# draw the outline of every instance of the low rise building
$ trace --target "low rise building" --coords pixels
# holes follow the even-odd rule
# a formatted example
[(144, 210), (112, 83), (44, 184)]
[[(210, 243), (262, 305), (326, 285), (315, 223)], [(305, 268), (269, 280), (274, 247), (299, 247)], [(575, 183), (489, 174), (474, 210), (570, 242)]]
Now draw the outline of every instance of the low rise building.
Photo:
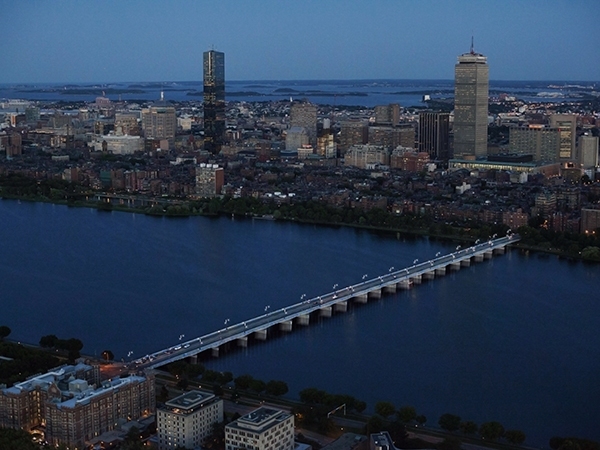
[(159, 450), (175, 449), (180, 447), (191, 448), (197, 448), (201, 446), (212, 431), (212, 426), (216, 423), (223, 421), (223, 401), (211, 393), (195, 390), (183, 394), (165, 403), (164, 407), (157, 408), (157, 434)]
[(154, 376), (150, 374), (143, 376), (133, 375), (108, 381), (100, 382), (98, 367), (84, 364), (78, 364), (74, 366), (62, 366), (47, 373), (32, 377), (11, 387), (0, 390), (0, 427), (30, 430), (40, 427), (45, 433), (44, 439), (50, 444), (57, 446), (61, 444), (75, 448), (82, 448), (91, 440), (108, 431), (114, 430), (120, 422), (145, 417), (153, 413), (155, 408)]
[(260, 407), (260, 408), (239, 418), (225, 427), (225, 438), (226, 450), (248, 449), (251, 450), (290, 450), (294, 448), (294, 415), (288, 412), (268, 407)]

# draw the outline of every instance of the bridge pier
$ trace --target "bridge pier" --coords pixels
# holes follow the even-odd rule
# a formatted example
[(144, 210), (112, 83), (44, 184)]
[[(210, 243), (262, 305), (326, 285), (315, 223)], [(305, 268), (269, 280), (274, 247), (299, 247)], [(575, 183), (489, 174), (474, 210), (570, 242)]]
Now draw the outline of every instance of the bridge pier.
[(356, 302), (364, 304), (368, 302), (368, 294), (364, 293), (366, 294), (360, 294), (354, 297), (356, 301)]
[(343, 301), (343, 302), (336, 303), (334, 306), (334, 310), (337, 312), (346, 312), (347, 310), (347, 301)]
[(237, 339), (237, 345), (244, 348), (248, 346), (248, 338), (247, 336), (243, 336), (243, 337)]
[(401, 289), (410, 289), (412, 282), (410, 279), (406, 279), (399, 282), (398, 285), (400, 288)]
[(282, 331), (291, 332), (292, 330), (292, 321), (290, 320), (286, 321), (284, 321), (279, 323), (279, 329)]
[(410, 278), (414, 284), (421, 284), (422, 282), (422, 275), (417, 275)]
[(435, 275), (438, 276), (444, 276), (446, 273), (446, 267), (444, 266), (445, 267), (440, 267), (435, 269)]
[(427, 280), (431, 280), (435, 278), (436, 271), (434, 270), (423, 273), (423, 277)]
[(190, 356), (190, 364), (197, 364), (198, 362), (198, 358), (197, 354), (195, 354)]
[(267, 330), (266, 328), (264, 329), (255, 331), (255, 336), (257, 340), (263, 340), (263, 341), (267, 339)]
[(487, 259), (491, 259), (493, 255), (493, 250), (486, 250), (484, 254), (484, 258)]
[(297, 317), (297, 323), (300, 325), (306, 326), (309, 325), (310, 321), (310, 315), (306, 314), (308, 315), (301, 315)]
[(385, 293), (394, 293), (397, 291), (397, 287), (395, 283), (394, 284), (388, 285), (383, 288)]
[(381, 298), (381, 288), (379, 288), (368, 292), (368, 296), (372, 297), (373, 298), (377, 298), (377, 299)]
[(320, 316), (325, 317), (331, 317), (332, 315), (332, 307), (330, 306), (325, 306), (320, 309)]
[(504, 254), (506, 249), (505, 247), (498, 247), (494, 249), (494, 253), (497, 254)]
[(213, 357), (219, 357), (219, 347), (217, 346), (218, 347), (214, 347), (211, 349), (211, 353)]
[(450, 269), (453, 270), (457, 271), (460, 270), (461, 266), (461, 263), (459, 262), (454, 262), (450, 264)]
[(484, 259), (484, 255), (480, 253), (475, 255), (474, 254), (474, 258), (475, 262), (482, 262)]
[(464, 267), (470, 267), (471, 263), (471, 258), (467, 258), (462, 260), (461, 259), (460, 265)]

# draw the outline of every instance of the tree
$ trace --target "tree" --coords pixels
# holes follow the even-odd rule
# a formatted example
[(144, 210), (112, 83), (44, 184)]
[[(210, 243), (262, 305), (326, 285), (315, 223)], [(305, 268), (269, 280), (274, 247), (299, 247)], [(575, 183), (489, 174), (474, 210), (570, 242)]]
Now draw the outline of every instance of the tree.
[(285, 382), (281, 381), (274, 380), (270, 380), (266, 385), (266, 393), (270, 395), (277, 396), (285, 395), (289, 391), (288, 386)]
[(162, 386), (158, 395), (157, 396), (157, 400), (162, 403), (164, 403), (167, 401), (168, 397), (168, 391), (165, 385), (162, 385)]
[(484, 439), (493, 441), (503, 436), (504, 432), (504, 428), (498, 421), (492, 421), (481, 424), (479, 431), (480, 436)]
[(55, 347), (58, 341), (58, 340), (57, 336), (53, 335), (46, 335), (41, 338), (39, 342), (39, 345), (44, 348), (51, 348)]
[(6, 326), (2, 325), (4, 326), (0, 326), (0, 341), (9, 336), (11, 332), (11, 329), (7, 326)]
[(396, 412), (399, 420), (404, 423), (406, 424), (416, 419), (417, 417), (416, 411), (414, 407), (412, 406), (403, 406)]
[(110, 361), (114, 360), (114, 355), (112, 351), (108, 350), (104, 350), (101, 355), (102, 355), (102, 358), (106, 361)]
[(525, 440), (526, 436), (524, 432), (520, 430), (506, 430), (504, 433), (504, 437), (509, 443), (518, 445), (522, 444)]
[(385, 401), (380, 401), (375, 404), (375, 411), (376, 413), (384, 418), (386, 418), (395, 413), (395, 408), (393, 404), (389, 402)]
[(127, 433), (120, 448), (124, 450), (144, 450), (144, 444), (141, 439), (139, 430), (136, 426), (132, 426)]
[(375, 433), (381, 432), (383, 429), (384, 425), (383, 421), (380, 416), (376, 415), (374, 415), (369, 418), (366, 425), (366, 434), (369, 435)]
[(460, 417), (452, 414), (447, 413), (442, 415), (438, 421), (439, 426), (446, 431), (453, 432), (458, 430), (460, 425), (461, 419)]
[(238, 389), (245, 390), (249, 389), (250, 385), (250, 384), (254, 379), (251, 375), (245, 374), (246, 375), (241, 375), (235, 378), (234, 380), (234, 384), (237, 390)]
[(472, 421), (464, 421), (460, 423), (459, 427), (461, 432), (468, 435), (477, 433), (478, 429), (478, 427), (476, 423)]
[(266, 389), (266, 385), (264, 381), (260, 380), (253, 380), (250, 384), (250, 389), (258, 394), (262, 392)]

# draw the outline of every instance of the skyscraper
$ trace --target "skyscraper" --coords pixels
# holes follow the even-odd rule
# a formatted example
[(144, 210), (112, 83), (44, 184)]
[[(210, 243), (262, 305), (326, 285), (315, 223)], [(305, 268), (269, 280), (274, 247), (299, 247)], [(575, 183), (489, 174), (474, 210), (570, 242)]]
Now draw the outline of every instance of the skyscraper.
[(472, 43), (470, 52), (458, 56), (458, 62), (455, 66), (455, 98), (454, 121), (454, 159), (474, 159), (487, 156), (488, 99), (489, 89), (489, 69), (486, 56), (474, 52)]
[(419, 115), (419, 151), (428, 153), (431, 159), (438, 160), (447, 160), (449, 157), (449, 113), (421, 112)]
[(552, 114), (550, 117), (550, 123), (551, 127), (559, 128), (560, 133), (560, 143), (559, 156), (561, 161), (568, 162), (575, 160), (576, 138), (576, 116), (569, 114)]
[(310, 103), (293, 103), (290, 108), (290, 127), (301, 127), (305, 128), (308, 136), (310, 145), (316, 145), (317, 129), (317, 106)]
[(160, 100), (148, 108), (142, 109), (142, 125), (146, 139), (157, 140), (168, 140), (170, 145), (173, 145), (175, 138), (177, 126), (176, 111), (174, 107), (170, 105), (165, 101), (163, 92), (161, 92)]
[(211, 50), (203, 53), (203, 74), (204, 96), (204, 149), (214, 154), (219, 153), (224, 140), (225, 132), (225, 82), (224, 53)]

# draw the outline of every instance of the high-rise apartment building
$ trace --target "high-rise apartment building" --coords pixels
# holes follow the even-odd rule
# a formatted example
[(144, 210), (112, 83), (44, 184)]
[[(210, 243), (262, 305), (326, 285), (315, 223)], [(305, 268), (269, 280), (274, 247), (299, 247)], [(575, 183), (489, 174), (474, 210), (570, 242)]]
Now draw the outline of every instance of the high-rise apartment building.
[(165, 403), (163, 407), (157, 409), (156, 419), (159, 450), (166, 450), (180, 448), (201, 448), (203, 443), (211, 433), (214, 424), (223, 421), (223, 401), (211, 393), (200, 391), (189, 391)]
[(550, 116), (550, 123), (551, 127), (558, 128), (560, 132), (560, 147), (559, 154), (560, 160), (566, 162), (575, 160), (576, 130), (576, 115), (560, 114), (554, 114)]
[(174, 107), (169, 105), (164, 99), (164, 95), (161, 91), (161, 99), (148, 108), (142, 109), (142, 125), (146, 139), (154, 140), (158, 141), (163, 140), (167, 140), (171, 146), (173, 145), (176, 133), (177, 126), (176, 111)]
[(375, 114), (375, 124), (380, 125), (397, 126), (399, 122), (400, 118), (400, 105), (396, 103), (386, 105), (379, 105), (375, 106), (374, 110)]
[(208, 164), (202, 163), (196, 167), (196, 195), (200, 197), (214, 197), (220, 194), (224, 183), (224, 170), (216, 164)]
[(489, 87), (489, 69), (486, 56), (474, 52), (472, 44), (470, 53), (461, 54), (458, 58), (458, 62), (455, 66), (455, 89), (454, 128), (454, 159), (474, 159), (487, 156), (488, 103)]
[(317, 109), (316, 105), (309, 103), (293, 103), (290, 108), (290, 127), (302, 127), (306, 129), (310, 145), (315, 145), (317, 136)]
[(421, 112), (419, 115), (419, 129), (418, 146), (419, 152), (424, 152), (428, 153), (431, 159), (438, 160), (446, 160), (450, 157), (449, 152), (449, 113), (427, 112)]
[(599, 166), (599, 140), (598, 136), (594, 136), (586, 134), (579, 137), (579, 162), (584, 170), (591, 169)]
[(225, 137), (226, 120), (225, 119), (225, 68), (224, 53), (212, 50), (203, 53), (204, 114), (204, 149), (214, 154), (219, 153), (223, 144)]
[(359, 120), (349, 120), (340, 123), (340, 143), (339, 148), (343, 155), (351, 146), (365, 144), (368, 142), (369, 132), (368, 122)]
[(559, 148), (560, 136), (558, 128), (552, 128), (541, 125), (530, 125), (527, 127), (518, 127), (514, 126), (509, 129), (509, 147), (510, 153), (518, 155), (532, 155), (533, 161), (538, 162), (542, 162), (555, 163), (559, 161)]

